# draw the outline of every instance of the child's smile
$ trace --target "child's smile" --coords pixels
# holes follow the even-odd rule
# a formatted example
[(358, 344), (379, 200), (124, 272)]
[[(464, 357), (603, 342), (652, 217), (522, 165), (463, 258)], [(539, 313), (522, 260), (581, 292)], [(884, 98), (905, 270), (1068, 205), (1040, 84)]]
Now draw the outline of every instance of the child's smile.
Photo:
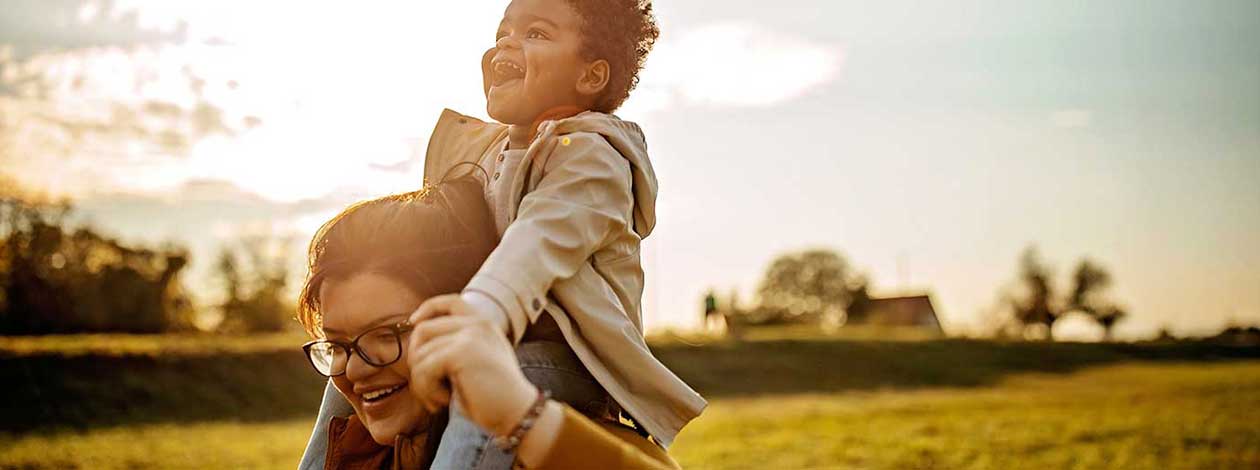
[(516, 84), (525, 78), (526, 72), (524, 67), (508, 59), (503, 59), (492, 63), (492, 71), (493, 71), (491, 83), (492, 88)]
[(587, 62), (581, 59), (581, 20), (566, 0), (514, 0), (506, 9), (496, 35), (496, 46), (490, 53), (489, 63), (483, 65), (487, 86), (487, 110), (491, 117), (500, 122), (512, 125), (529, 125), (539, 116), (552, 109), (567, 106), (580, 106), (590, 99), (578, 93), (578, 81)]

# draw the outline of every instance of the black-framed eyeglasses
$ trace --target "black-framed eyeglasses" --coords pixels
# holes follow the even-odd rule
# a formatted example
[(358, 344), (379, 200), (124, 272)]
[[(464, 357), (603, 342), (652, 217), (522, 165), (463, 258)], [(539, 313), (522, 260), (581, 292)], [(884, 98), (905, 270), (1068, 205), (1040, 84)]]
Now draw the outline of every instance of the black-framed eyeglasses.
[(405, 323), (372, 328), (359, 335), (349, 342), (328, 340), (317, 340), (306, 343), (302, 347), (309, 361), (318, 373), (327, 377), (335, 377), (344, 374), (352, 351), (358, 355), (365, 363), (375, 367), (383, 367), (398, 361), (402, 354), (403, 335), (413, 329), (412, 325)]

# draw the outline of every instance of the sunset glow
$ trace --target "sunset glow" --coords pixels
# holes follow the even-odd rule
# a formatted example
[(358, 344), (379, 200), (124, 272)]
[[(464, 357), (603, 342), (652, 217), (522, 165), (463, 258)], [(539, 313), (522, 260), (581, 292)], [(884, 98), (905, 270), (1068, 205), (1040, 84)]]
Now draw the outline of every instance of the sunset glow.
[[(1260, 93), (1254, 89), (1260, 67), (1233, 54), (1238, 37), (1253, 36), (1235, 16), (1200, 12), (1132, 19), (1107, 6), (1034, 6), (1018, 11), (981, 5), (912, 8), (827, 3), (828, 20), (733, 7), (727, 16), (706, 15), (700, 1), (657, 4), (664, 33), (632, 97), (618, 114), (643, 125), (661, 183), (659, 231), (644, 243), (649, 326), (693, 327), (702, 291), (738, 289), (747, 303), (768, 260), (781, 251), (820, 245), (839, 249), (884, 292), (932, 291), (947, 331), (970, 332), (1013, 276), (1018, 251), (1036, 243), (1064, 276), (1076, 259), (1091, 257), (1114, 269), (1117, 295), (1137, 313), (1117, 330), (1137, 338), (1167, 327), (1189, 332), (1260, 320)], [(292, 2), (122, 0), (84, 3), (73, 12), (74, 31), (133, 17), (145, 38), (61, 44), (52, 33), (0, 46), (0, 154), (4, 172), (31, 186), (77, 198), (84, 218), (126, 238), (177, 241), (209, 253), (240, 230), (283, 233), (295, 239), (294, 254), (325, 219), (354, 200), (418, 188), (427, 136), (443, 107), (484, 117), (479, 58), (491, 42), (504, 5), (490, 2), (333, 4)], [(1163, 50), (1136, 46), (1148, 40), (1170, 42)], [(1198, 39), (1167, 38), (1174, 28)]]

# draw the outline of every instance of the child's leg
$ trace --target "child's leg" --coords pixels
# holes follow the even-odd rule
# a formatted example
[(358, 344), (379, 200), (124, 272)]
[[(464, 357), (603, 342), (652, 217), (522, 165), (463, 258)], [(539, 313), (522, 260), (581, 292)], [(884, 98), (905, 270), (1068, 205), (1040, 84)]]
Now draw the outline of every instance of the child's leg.
[[(611, 417), (611, 401), (606, 392), (593, 378), (566, 344), (546, 341), (521, 343), (516, 350), (524, 375), (537, 386), (550, 392), (553, 399), (563, 402), (597, 420)], [(454, 468), (484, 470), (510, 470), (515, 456), (504, 452), (492, 443), (492, 438), (464, 416), (458, 407), (452, 407), (450, 420), (442, 436), (432, 468), (437, 469)]]
[(331, 419), (335, 416), (345, 417), (353, 414), (353, 408), (335, 388), (330, 379), (325, 387), (324, 394), (314, 428), (299, 465), (299, 470), (322, 470), (325, 466), (328, 442), (328, 429)]

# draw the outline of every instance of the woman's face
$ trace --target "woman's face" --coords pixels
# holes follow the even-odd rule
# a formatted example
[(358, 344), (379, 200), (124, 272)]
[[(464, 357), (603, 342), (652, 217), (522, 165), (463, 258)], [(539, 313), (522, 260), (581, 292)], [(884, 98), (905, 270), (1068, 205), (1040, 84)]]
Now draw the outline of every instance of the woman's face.
[[(350, 403), (376, 442), (383, 445), (393, 445), (396, 435), (409, 433), (427, 424), (430, 416), (408, 390), (409, 372), (405, 358), (383, 367), (373, 367), (356, 354), (351, 354), (345, 374), (332, 378), (334, 384)], [(319, 292), (324, 333), (329, 340), (351, 341), (358, 335), (374, 327), (402, 323), (424, 300), (405, 285), (385, 275), (365, 271), (343, 279), (328, 279), (322, 285)]]

